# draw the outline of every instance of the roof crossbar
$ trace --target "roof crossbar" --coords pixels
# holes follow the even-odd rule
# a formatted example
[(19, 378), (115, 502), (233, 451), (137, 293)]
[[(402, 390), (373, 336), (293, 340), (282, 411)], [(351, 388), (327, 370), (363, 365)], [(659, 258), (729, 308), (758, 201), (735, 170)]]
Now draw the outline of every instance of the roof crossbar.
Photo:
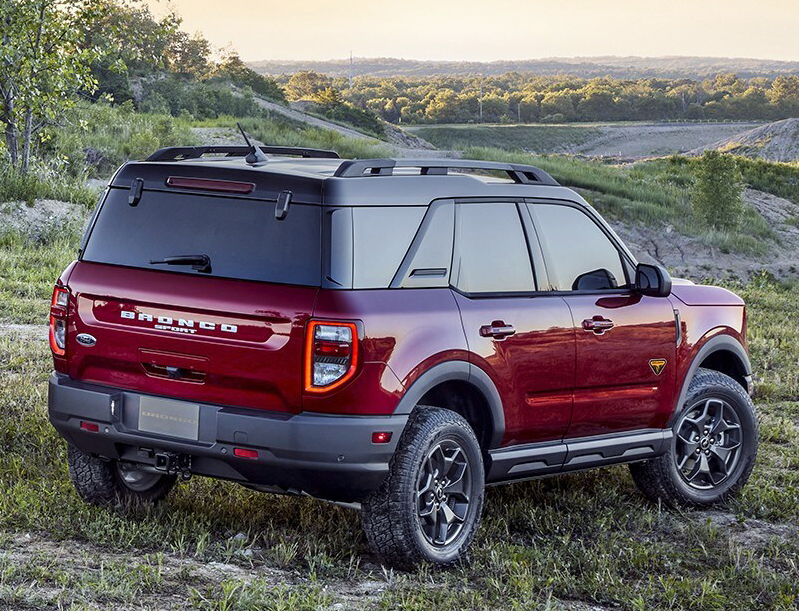
[(345, 178), (372, 176), (391, 176), (395, 168), (419, 168), (421, 175), (447, 175), (449, 169), (457, 169), (495, 171), (505, 172), (511, 180), (518, 184), (533, 184), (559, 186), (558, 182), (543, 170), (532, 166), (500, 162), (457, 159), (383, 159), (346, 160), (335, 171), (334, 176)]
[[(187, 147), (170, 147), (161, 149), (152, 154), (146, 161), (154, 162), (175, 161), (198, 159), (205, 155), (223, 155), (229, 157), (243, 157), (252, 151), (248, 146), (189, 146)], [(340, 157), (335, 151), (297, 147), (261, 146), (260, 150), (267, 154), (286, 156), (296, 156), (306, 158), (323, 158), (336, 159)]]

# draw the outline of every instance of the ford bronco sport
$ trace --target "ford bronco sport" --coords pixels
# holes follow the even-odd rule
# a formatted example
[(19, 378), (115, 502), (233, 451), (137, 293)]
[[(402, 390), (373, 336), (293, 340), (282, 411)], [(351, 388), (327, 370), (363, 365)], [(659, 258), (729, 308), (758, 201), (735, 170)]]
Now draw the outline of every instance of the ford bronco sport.
[(674, 279), (661, 267), (639, 263), (608, 225), (581, 197), (535, 167), (467, 160), (343, 160), (328, 150), (241, 147), (174, 147), (122, 167), (112, 179), (90, 223), (77, 258), (56, 281), (50, 316), (50, 341), (55, 367), (49, 386), (49, 420), (68, 442), (69, 472), (79, 495), (89, 503), (106, 504), (127, 500), (155, 502), (192, 474), (234, 481), (256, 490), (307, 495), (359, 507), (368, 544), (385, 563), (404, 568), (422, 561), (448, 566), (465, 553), (479, 525), (485, 486), (625, 462), (646, 497), (673, 506), (704, 506), (726, 500), (746, 483), (757, 455), (758, 425), (752, 400), (744, 302), (728, 290)]

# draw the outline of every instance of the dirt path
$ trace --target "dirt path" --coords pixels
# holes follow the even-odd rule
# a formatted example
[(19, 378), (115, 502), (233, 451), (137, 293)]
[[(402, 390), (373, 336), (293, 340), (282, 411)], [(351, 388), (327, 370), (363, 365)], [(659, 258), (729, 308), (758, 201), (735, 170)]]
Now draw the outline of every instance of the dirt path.
[(19, 335), (26, 340), (43, 340), (47, 339), (49, 331), (47, 325), (21, 324), (12, 324), (0, 323), (0, 336), (7, 335)]

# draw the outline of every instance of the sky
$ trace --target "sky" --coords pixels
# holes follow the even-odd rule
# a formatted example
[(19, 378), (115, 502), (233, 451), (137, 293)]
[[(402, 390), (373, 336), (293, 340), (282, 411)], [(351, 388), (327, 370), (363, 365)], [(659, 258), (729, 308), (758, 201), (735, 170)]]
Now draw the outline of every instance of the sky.
[(156, 14), (162, 14), (170, 7), (184, 18), (184, 29), (192, 33), (199, 31), (217, 48), (232, 45), (246, 62), (267, 59), (319, 60), (345, 58), (352, 52), (355, 57), (392, 57), (410, 59), (478, 61), (608, 55), (664, 56), (681, 55), (799, 60), (799, 2), (793, 0), (590, 0), (256, 0), (145, 0)]

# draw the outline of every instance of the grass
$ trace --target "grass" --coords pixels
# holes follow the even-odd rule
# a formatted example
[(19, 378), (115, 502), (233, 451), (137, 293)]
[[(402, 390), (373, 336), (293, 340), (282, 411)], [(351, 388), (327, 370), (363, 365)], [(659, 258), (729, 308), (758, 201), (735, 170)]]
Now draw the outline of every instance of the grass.
[[(761, 415), (761, 455), (751, 480), (741, 496), (720, 512), (674, 512), (647, 503), (636, 490), (624, 466), (489, 489), (481, 528), (468, 561), (445, 573), (425, 567), (407, 575), (381, 569), (368, 555), (356, 513), (309, 499), (259, 494), (229, 483), (197, 478), (177, 488), (166, 502), (154, 508), (122, 507), (107, 511), (80, 502), (68, 481), (65, 443), (53, 431), (46, 418), (46, 385), (51, 366), (46, 340), (26, 340), (18, 332), (0, 332), (0, 566), (0, 607), (147, 608), (192, 608), (212, 610), (285, 609), (351, 608), (388, 609), (563, 609), (570, 600), (622, 609), (794, 609), (799, 602), (799, 407), (799, 326), (792, 321), (799, 304), (799, 288), (761, 277), (746, 285), (733, 286), (749, 303), (749, 340), (757, 381), (756, 401)], [(0, 282), (4, 322), (43, 322), (54, 273), (69, 262), (78, 236), (54, 236), (39, 244), (9, 238), (3, 243)]]
[(52, 199), (82, 205), (88, 208), (94, 205), (97, 200), (97, 191), (86, 186), (85, 180), (79, 177), (69, 177), (59, 176), (50, 169), (35, 168), (25, 175), (7, 167), (0, 167), (0, 202), (21, 201), (32, 207), (36, 199)]
[(765, 255), (775, 244), (775, 236), (767, 221), (751, 206), (746, 206), (740, 232), (721, 232), (709, 229), (695, 219), (691, 211), (688, 190), (690, 183), (690, 169), (680, 156), (663, 161), (640, 163), (630, 167), (611, 166), (598, 162), (586, 161), (564, 156), (538, 156), (489, 148), (470, 147), (464, 151), (465, 157), (531, 164), (549, 172), (562, 184), (576, 189), (605, 216), (619, 221), (659, 227), (669, 224), (675, 227), (680, 233), (700, 239), (703, 243), (714, 246), (723, 252), (738, 252), (750, 255)]
[(592, 126), (525, 124), (521, 125), (450, 125), (417, 127), (409, 128), (410, 132), (430, 142), (438, 148), (449, 149), (461, 149), (471, 147), (487, 147), (541, 154), (569, 151), (574, 147), (589, 141), (600, 134), (601, 130)]

